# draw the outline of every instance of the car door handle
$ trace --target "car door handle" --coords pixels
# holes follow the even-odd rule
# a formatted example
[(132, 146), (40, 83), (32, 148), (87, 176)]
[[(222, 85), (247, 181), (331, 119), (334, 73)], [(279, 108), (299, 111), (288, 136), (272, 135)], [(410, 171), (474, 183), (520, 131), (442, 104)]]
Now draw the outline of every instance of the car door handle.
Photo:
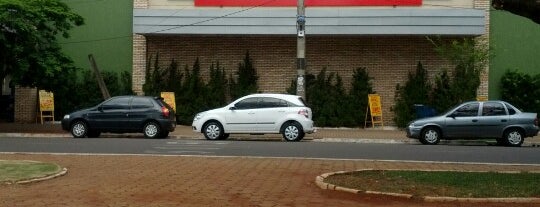
[(502, 118), (501, 122), (507, 122), (507, 120), (503, 119)]
[(473, 118), (472, 122), (478, 122), (478, 120), (474, 119)]
[(250, 112), (247, 114), (256, 114), (254, 112)]

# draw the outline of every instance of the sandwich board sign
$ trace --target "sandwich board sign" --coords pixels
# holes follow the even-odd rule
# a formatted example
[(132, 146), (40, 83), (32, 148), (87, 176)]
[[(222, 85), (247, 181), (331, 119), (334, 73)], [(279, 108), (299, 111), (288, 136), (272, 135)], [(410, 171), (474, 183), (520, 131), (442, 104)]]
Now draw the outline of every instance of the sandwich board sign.
[(368, 114), (369, 114), (372, 127), (375, 127), (376, 124), (378, 124), (383, 127), (384, 127), (383, 120), (381, 100), (380, 96), (377, 94), (368, 94), (368, 105), (366, 111), (365, 124), (364, 129), (367, 125), (368, 121)]
[(52, 119), (53, 122), (54, 120), (54, 93), (43, 90), (39, 90), (38, 94), (39, 98), (39, 110), (38, 112), (40, 117), (41, 123), (42, 125), (44, 120), (44, 119), (48, 118)]

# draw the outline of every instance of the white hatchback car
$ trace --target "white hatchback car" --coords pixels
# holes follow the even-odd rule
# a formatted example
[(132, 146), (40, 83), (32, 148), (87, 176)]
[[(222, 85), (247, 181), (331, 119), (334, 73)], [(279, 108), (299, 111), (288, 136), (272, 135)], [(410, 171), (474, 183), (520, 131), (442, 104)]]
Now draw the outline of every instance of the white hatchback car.
[(275, 134), (280, 133), (286, 141), (298, 141), (302, 139), (306, 133), (314, 133), (314, 127), (312, 117), (312, 110), (308, 107), (300, 96), (281, 94), (252, 94), (238, 99), (224, 107), (202, 112), (197, 114), (194, 119), (192, 125), (194, 131), (203, 133), (206, 139), (211, 140), (220, 140), (227, 139), (231, 133), (254, 134)]

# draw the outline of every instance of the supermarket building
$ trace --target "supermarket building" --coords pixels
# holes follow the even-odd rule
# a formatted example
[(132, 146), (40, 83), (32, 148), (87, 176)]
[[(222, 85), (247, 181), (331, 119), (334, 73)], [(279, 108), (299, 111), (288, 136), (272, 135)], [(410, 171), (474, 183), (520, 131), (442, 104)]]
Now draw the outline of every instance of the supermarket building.
[[(306, 51), (307, 73), (316, 74), (325, 66), (329, 72), (336, 72), (342, 77), (345, 86), (350, 85), (354, 68), (365, 67), (373, 80), (373, 88), (381, 97), (385, 123), (392, 124), (392, 113), (396, 84), (406, 83), (408, 72), (414, 72), (419, 61), (423, 64), (432, 79), (441, 69), (452, 69), (451, 64), (436, 53), (432, 44), (427, 40), (426, 36), (439, 36), (446, 38), (477, 37), (489, 44), (489, 0), (306, 0)], [(167, 65), (173, 59), (184, 65), (192, 65), (197, 57), (200, 61), (203, 75), (212, 63), (219, 61), (225, 68), (227, 74), (233, 74), (248, 50), (257, 70), (259, 90), (263, 92), (284, 93), (296, 76), (297, 35), (296, 24), (297, 15), (296, 0), (134, 0), (133, 23), (133, 90), (141, 95), (144, 82), (147, 57), (159, 52), (161, 65)], [(478, 96), (488, 96), (488, 67), (481, 76), (481, 85), (478, 91)]]

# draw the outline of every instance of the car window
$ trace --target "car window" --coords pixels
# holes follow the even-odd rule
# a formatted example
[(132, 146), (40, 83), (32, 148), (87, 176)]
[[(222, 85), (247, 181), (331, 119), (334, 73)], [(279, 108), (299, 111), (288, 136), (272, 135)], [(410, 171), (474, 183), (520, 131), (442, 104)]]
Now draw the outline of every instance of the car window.
[(255, 97), (251, 98), (248, 98), (236, 103), (235, 105), (236, 109), (249, 109), (258, 108), (258, 102), (259, 98)]
[(503, 104), (496, 102), (485, 102), (484, 104), (483, 102), (482, 112), (482, 116), (495, 116), (506, 115), (506, 111), (503, 105)]
[(260, 103), (259, 102), (260, 108), (268, 108), (283, 107), (287, 107), (288, 105), (287, 101), (281, 99), (268, 97), (264, 97)]
[(138, 97), (134, 97), (131, 104), (131, 108), (134, 109), (139, 109), (152, 108), (153, 106), (153, 101), (148, 98)]
[(114, 98), (110, 100), (102, 105), (102, 110), (111, 110), (124, 109), (128, 109), (129, 107), (129, 102), (131, 97), (117, 97), (119, 98)]
[(453, 114), (454, 116), (459, 117), (464, 117), (477, 116), (478, 114), (479, 103), (471, 103), (462, 106), (456, 110)]
[(508, 109), (508, 111), (509, 115), (513, 115), (517, 113), (516, 112), (515, 109), (511, 106), (507, 104), (505, 104), (507, 109)]

